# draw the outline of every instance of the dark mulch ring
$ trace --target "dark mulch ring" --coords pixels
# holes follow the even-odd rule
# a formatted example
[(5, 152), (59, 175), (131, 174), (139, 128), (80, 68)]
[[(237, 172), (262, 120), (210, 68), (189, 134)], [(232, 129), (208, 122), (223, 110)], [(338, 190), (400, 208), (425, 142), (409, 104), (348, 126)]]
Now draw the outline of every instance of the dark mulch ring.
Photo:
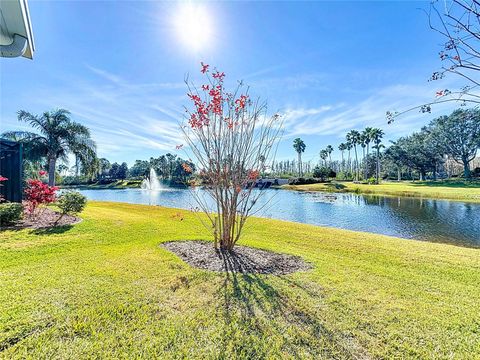
[(81, 221), (81, 219), (75, 216), (65, 215), (55, 224), (58, 218), (59, 220), (60, 213), (54, 211), (48, 208), (46, 208), (41, 210), (34, 220), (30, 218), (25, 215), (23, 219), (11, 226), (1, 226), (1, 230), (9, 230), (34, 229), (46, 229), (54, 227), (62, 227), (72, 225), (77, 223)]
[(282, 275), (311, 269), (311, 265), (305, 262), (301, 257), (279, 253), (242, 246), (235, 246), (234, 251), (222, 251), (215, 249), (212, 242), (202, 241), (173, 241), (160, 244), (162, 247), (174, 253), (191, 266), (212, 271), (223, 272), (233, 272), (255, 274), (265, 274)]

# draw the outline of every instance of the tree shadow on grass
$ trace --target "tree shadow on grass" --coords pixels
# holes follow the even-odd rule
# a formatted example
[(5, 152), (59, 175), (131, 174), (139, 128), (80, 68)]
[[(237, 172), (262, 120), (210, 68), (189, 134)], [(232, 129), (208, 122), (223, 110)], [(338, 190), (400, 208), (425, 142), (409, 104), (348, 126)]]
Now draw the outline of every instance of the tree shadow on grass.
[(62, 234), (68, 231), (73, 228), (73, 225), (69, 224), (70, 225), (65, 225), (50, 227), (40, 228), (32, 230), (32, 233), (36, 235), (49, 235)]
[(334, 182), (330, 182), (332, 183), (325, 183), (325, 187), (333, 191), (336, 190), (342, 190), (346, 188), (346, 185), (340, 183)]
[[(327, 328), (323, 322), (317, 306), (311, 304), (320, 304), (323, 295), (317, 284), (311, 288), (297, 282), (287, 276), (281, 275), (260, 275), (253, 273), (253, 264), (243, 257), (239, 257), (233, 252), (222, 255), (227, 271), (219, 293), (224, 299), (222, 312), (226, 327), (259, 340), (266, 347), (258, 349), (258, 344), (241, 343), (233, 345), (236, 355), (243, 358), (272, 356), (267, 352), (273, 349), (264, 344), (272, 337), (281, 337), (278, 351), (294, 358), (308, 357), (344, 359), (359, 358), (369, 358), (366, 352), (355, 343), (353, 339), (332, 331)], [(222, 340), (223, 354), (228, 349), (232, 349), (232, 334), (229, 330)], [(236, 272), (235, 269), (243, 269), (243, 272)]]

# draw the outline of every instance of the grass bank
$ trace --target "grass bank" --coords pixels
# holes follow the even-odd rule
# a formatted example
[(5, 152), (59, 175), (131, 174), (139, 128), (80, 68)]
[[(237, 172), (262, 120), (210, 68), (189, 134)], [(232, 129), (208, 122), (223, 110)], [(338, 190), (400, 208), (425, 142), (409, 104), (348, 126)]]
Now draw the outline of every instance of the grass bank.
[(340, 359), (363, 358), (446, 358), (473, 359), (479, 356), (480, 330), (478, 303), (480, 296), (480, 250), (437, 244), (403, 240), (385, 236), (264, 219), (251, 219), (242, 244), (301, 256), (313, 265), (313, 270), (282, 276), (226, 275), (192, 268), (158, 245), (165, 241), (185, 239), (210, 239), (197, 218), (187, 211), (128, 204), (91, 202), (82, 215), (84, 221), (74, 226), (47, 231), (0, 231), (0, 358), (22, 358), (217, 358), (233, 359), (292, 358), (331, 358)]
[(356, 184), (352, 182), (337, 182), (302, 185), (285, 185), (281, 188), (300, 191), (348, 192), (390, 196), (401, 196), (425, 198), (445, 199), (452, 200), (472, 202), (480, 202), (480, 182), (452, 181), (439, 181), (437, 182), (427, 181), (421, 182), (383, 182), (377, 185), (363, 184)]
[(91, 184), (82, 184), (78, 185), (60, 186), (66, 189), (70, 188), (87, 189), (118, 189), (137, 188), (141, 187), (142, 180), (119, 180), (106, 184), (95, 183)]

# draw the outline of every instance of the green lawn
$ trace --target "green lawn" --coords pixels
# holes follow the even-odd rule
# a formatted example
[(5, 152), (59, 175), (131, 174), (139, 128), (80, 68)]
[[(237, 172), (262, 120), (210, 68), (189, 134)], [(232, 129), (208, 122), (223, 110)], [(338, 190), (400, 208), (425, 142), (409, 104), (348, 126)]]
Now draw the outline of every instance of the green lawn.
[(473, 202), (480, 202), (480, 181), (473, 182), (457, 181), (441, 181), (437, 182), (427, 181), (422, 182), (383, 182), (377, 185), (361, 184), (356, 184), (352, 182), (338, 182), (324, 183), (305, 185), (286, 185), (281, 188), (286, 189), (304, 191), (350, 192), (391, 196), (403, 196), (444, 199)]
[(83, 214), (84, 221), (72, 227), (49, 231), (0, 231), (0, 358), (64, 359), (97, 358), (197, 358), (234, 359), (322, 358), (471, 359), (480, 358), (480, 250), (405, 240), (384, 236), (263, 219), (252, 219), (242, 244), (301, 256), (313, 265), (313, 270), (284, 276), (225, 275), (192, 268), (158, 245), (163, 241), (208, 238), (195, 216), (186, 211), (137, 205), (91, 202)]

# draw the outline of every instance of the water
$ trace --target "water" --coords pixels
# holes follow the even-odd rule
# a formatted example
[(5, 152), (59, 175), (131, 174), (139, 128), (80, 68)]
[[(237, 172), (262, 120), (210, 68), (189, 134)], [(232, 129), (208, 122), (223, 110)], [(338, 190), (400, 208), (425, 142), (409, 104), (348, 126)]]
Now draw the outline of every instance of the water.
[(141, 188), (144, 190), (156, 190), (154, 191), (162, 190), (162, 186), (154, 169), (150, 167), (150, 170), (149, 177), (143, 180), (141, 184)]
[[(457, 202), (442, 200), (408, 198), (404, 197), (388, 197), (352, 194), (310, 193), (269, 189), (263, 190), (264, 194), (257, 203), (259, 208), (268, 201), (267, 207), (254, 215), (310, 224), (383, 234), (410, 239), (449, 243), (465, 246), (480, 247), (480, 204)], [(91, 200), (126, 202), (138, 204), (146, 204), (188, 209), (192, 209), (196, 205), (189, 190), (168, 188), (163, 191), (148, 191), (137, 189), (113, 190), (79, 190)], [(203, 190), (197, 189), (202, 194), (206, 194)]]

